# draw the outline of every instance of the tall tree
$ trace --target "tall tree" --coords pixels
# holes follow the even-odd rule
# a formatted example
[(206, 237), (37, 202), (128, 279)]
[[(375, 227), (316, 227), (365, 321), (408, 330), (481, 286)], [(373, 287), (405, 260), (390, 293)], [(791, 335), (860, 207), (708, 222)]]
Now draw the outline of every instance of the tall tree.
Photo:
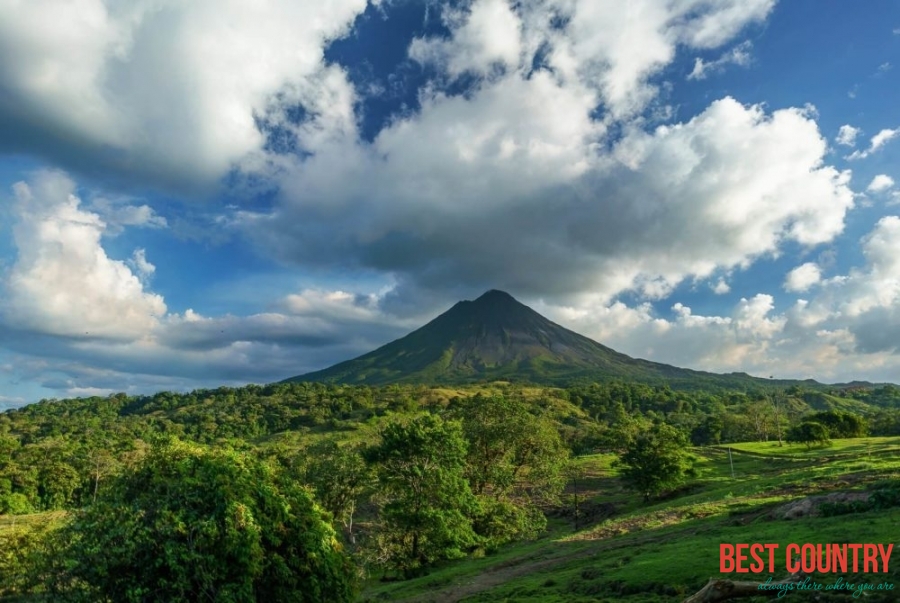
[(353, 531), (353, 520), (358, 503), (369, 495), (374, 485), (372, 469), (363, 460), (360, 446), (348, 444), (341, 445), (332, 440), (327, 440), (309, 448), (306, 452), (305, 481), (315, 489), (317, 501), (337, 519), (342, 522), (348, 540), (352, 543), (356, 541)]
[(514, 538), (533, 536), (547, 524), (539, 508), (540, 503), (555, 501), (565, 484), (565, 469), (569, 455), (555, 427), (549, 419), (533, 414), (522, 399), (499, 395), (478, 395), (459, 403), (453, 411), (453, 416), (459, 417), (468, 443), (466, 476), (480, 504), (475, 520), (475, 530), (493, 546)]
[(476, 538), (469, 519), (474, 509), (476, 502), (464, 475), (467, 446), (459, 424), (433, 415), (425, 415), (411, 421), (390, 423), (381, 432), (381, 441), (365, 451), (366, 460), (375, 466), (379, 485), (378, 498), (381, 504), (380, 525), (377, 531), (375, 549), (379, 561), (408, 575), (437, 560), (461, 556), (465, 548), (474, 545)]

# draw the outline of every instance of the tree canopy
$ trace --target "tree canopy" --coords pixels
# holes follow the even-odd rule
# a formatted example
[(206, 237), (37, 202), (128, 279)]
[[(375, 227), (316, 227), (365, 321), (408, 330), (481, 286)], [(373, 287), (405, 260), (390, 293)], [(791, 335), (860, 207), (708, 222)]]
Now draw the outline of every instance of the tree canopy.
[(655, 424), (647, 431), (637, 435), (634, 439), (620, 455), (617, 463), (620, 468), (621, 477), (629, 487), (643, 495), (645, 502), (667, 490), (673, 489), (683, 483), (692, 468), (692, 458), (687, 449), (687, 440), (684, 434), (670, 425), (662, 424)]
[(459, 424), (433, 415), (425, 415), (410, 421), (389, 423), (381, 432), (381, 442), (365, 451), (366, 460), (375, 465), (379, 483), (380, 517), (377, 552), (388, 564), (408, 574), (439, 559), (462, 556), (464, 549), (477, 542), (469, 518), (474, 509), (476, 502), (464, 475), (467, 446)]
[(61, 534), (67, 550), (57, 583), (61, 596), (80, 601), (120, 601), (124, 602), (213, 600), (228, 603), (260, 601), (290, 601), (294, 602), (351, 601), (354, 595), (354, 570), (321, 511), (307, 490), (281, 478), (277, 469), (244, 453), (227, 449), (210, 449), (173, 440), (155, 445), (134, 472), (125, 473), (100, 492), (95, 503), (78, 512)]
[(830, 444), (829, 433), (828, 429), (820, 423), (815, 421), (805, 421), (789, 429), (786, 440), (792, 442), (805, 444), (808, 449), (815, 445), (826, 446)]

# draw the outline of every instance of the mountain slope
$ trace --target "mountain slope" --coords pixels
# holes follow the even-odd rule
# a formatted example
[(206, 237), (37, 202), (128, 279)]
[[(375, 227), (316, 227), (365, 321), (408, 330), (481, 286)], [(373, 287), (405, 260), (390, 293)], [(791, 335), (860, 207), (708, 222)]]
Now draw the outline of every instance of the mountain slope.
[(720, 375), (689, 370), (629, 357), (552, 322), (506, 293), (492, 289), (474, 301), (462, 301), (424, 326), (367, 354), (322, 370), (291, 378), (285, 381), (311, 381), (376, 385), (390, 383), (418, 383), (441, 384), (503, 379), (546, 384), (560, 384), (582, 379), (600, 381), (615, 379), (653, 383), (665, 383), (686, 388), (715, 386), (730, 387), (786, 385), (794, 382), (757, 379), (741, 373)]

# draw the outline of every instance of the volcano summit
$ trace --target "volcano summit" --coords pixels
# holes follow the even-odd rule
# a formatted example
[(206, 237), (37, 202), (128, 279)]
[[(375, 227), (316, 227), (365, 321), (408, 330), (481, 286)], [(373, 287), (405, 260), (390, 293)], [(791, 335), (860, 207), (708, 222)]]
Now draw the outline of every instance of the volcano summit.
[(630, 357), (556, 324), (502, 291), (492, 289), (473, 301), (460, 301), (447, 311), (422, 327), (369, 353), (322, 370), (294, 377), (287, 380), (376, 385), (392, 383), (459, 384), (482, 381), (507, 380), (552, 385), (566, 384), (577, 380), (606, 381), (614, 379), (660, 384), (665, 383), (684, 388), (761, 386), (783, 385), (797, 382), (757, 379), (742, 373), (722, 375), (690, 370)]

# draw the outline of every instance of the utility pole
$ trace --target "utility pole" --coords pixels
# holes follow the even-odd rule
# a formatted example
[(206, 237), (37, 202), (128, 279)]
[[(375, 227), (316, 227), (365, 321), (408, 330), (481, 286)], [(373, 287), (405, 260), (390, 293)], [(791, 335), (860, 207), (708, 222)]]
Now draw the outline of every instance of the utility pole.
[(731, 447), (728, 448), (728, 453), (731, 470), (732, 477), (734, 480), (735, 476), (733, 464)]
[(573, 472), (573, 479), (574, 501), (574, 531), (578, 532), (579, 522), (578, 492), (577, 489), (577, 468), (574, 474)]
[(779, 443), (779, 447), (783, 447), (780, 418), (778, 403), (778, 392), (772, 397), (775, 414), (775, 420), (778, 439)]

